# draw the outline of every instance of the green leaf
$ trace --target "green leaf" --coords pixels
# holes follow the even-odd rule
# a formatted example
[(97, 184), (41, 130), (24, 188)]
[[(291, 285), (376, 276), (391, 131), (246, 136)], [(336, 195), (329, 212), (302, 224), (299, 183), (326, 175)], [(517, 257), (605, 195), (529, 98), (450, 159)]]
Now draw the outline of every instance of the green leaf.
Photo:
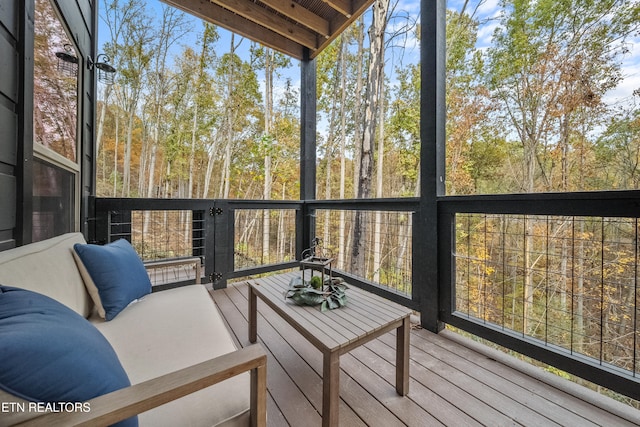
[(295, 303), (299, 305), (307, 305), (314, 306), (320, 304), (321, 311), (338, 308), (346, 305), (346, 297), (345, 290), (349, 287), (341, 280), (334, 281), (327, 286), (326, 290), (318, 289), (313, 288), (309, 282), (305, 282), (299, 277), (293, 277), (289, 283), (289, 287), (285, 293), (285, 298), (290, 299)]

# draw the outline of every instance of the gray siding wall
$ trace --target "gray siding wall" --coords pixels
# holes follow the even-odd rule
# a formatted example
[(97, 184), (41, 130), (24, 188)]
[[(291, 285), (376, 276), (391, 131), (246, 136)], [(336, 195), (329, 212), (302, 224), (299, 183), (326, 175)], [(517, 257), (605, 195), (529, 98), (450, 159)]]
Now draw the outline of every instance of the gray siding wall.
[(16, 202), (17, 190), (17, 179), (18, 121), (19, 87), (18, 18), (19, 0), (0, 1), (0, 250), (15, 246), (15, 239), (17, 208)]
[[(34, 0), (1, 0), (0, 5), (0, 251), (31, 242), (32, 194), (31, 166), (33, 155), (33, 22)], [(79, 112), (81, 121), (79, 129), (80, 147), (81, 178), (80, 230), (88, 235), (91, 213), (89, 198), (94, 192), (94, 158), (93, 154), (95, 94), (95, 86), (93, 75), (86, 67), (86, 57), (96, 57), (94, 35), (97, 12), (94, 6), (97, 0), (54, 0), (79, 50), (83, 65), (80, 69), (81, 107)]]

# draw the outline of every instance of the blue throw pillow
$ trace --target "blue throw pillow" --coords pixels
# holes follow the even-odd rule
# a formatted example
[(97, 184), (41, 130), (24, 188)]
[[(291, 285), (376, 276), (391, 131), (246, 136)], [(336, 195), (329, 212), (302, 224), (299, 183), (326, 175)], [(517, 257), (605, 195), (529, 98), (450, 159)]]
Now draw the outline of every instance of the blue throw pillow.
[[(92, 398), (129, 386), (130, 382), (114, 350), (104, 336), (86, 319), (62, 304), (42, 294), (18, 288), (0, 286), (0, 389), (28, 401), (52, 403), (67, 402), (85, 402)], [(117, 424), (121, 426), (137, 426), (137, 416)]]
[(135, 250), (127, 240), (121, 239), (103, 246), (90, 244), (75, 244), (74, 249), (96, 288), (99, 300), (95, 300), (96, 295), (91, 290), (91, 284), (85, 283), (99, 310), (104, 309), (104, 316), (105, 320), (111, 320), (133, 301), (146, 295), (151, 292), (151, 283), (147, 272), (141, 260)]

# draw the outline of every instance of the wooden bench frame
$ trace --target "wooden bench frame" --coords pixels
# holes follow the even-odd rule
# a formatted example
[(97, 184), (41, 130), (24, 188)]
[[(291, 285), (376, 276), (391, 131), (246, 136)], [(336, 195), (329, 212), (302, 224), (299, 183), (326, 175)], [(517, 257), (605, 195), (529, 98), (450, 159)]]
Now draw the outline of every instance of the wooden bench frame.
[(189, 265), (194, 264), (196, 272), (195, 281), (196, 284), (201, 284), (202, 268), (202, 261), (200, 257), (181, 257), (179, 258), (166, 259), (155, 261), (145, 261), (144, 265), (147, 270), (150, 270), (164, 268), (178, 266)]
[(261, 345), (255, 344), (201, 363), (122, 389), (100, 396), (88, 401), (90, 408), (89, 412), (53, 413), (45, 414), (16, 425), (32, 427), (43, 426), (93, 426), (102, 425), (106, 426), (131, 417), (215, 384), (242, 373), (250, 371), (250, 414), (251, 426), (260, 427), (266, 426), (266, 372), (267, 356)]

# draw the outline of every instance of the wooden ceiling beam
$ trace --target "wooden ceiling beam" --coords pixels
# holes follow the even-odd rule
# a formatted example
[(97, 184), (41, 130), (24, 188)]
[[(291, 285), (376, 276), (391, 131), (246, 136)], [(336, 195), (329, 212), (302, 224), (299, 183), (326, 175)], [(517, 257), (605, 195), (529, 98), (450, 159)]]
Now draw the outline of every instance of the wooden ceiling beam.
[(334, 9), (339, 12), (347, 18), (351, 18), (354, 14), (354, 8), (349, 0), (321, 0), (327, 4)]
[(297, 59), (303, 59), (305, 48), (309, 49), (310, 58), (314, 58), (371, 6), (374, 0), (320, 0), (337, 12), (332, 14), (333, 18), (327, 19), (313, 12), (308, 6), (302, 6), (295, 0), (244, 0), (161, 0), (167, 3), (213, 24), (217, 25)]
[(296, 21), (324, 37), (324, 38), (328, 38), (330, 34), (330, 26), (327, 20), (305, 8), (292, 0), (260, 0), (260, 2), (266, 5), (291, 19)]
[(318, 48), (318, 38), (316, 34), (302, 27), (298, 26), (278, 15), (252, 2), (244, 0), (211, 0), (212, 2), (241, 16), (255, 23), (294, 41), (314, 51)]
[(220, 26), (237, 34), (257, 42), (300, 60), (303, 58), (303, 46), (266, 28), (256, 25), (250, 21), (226, 9), (215, 4), (208, 0), (161, 0), (172, 6), (191, 14), (212, 24)]
[(331, 44), (340, 34), (366, 11), (368, 7), (373, 4), (373, 0), (353, 0), (353, 8), (354, 12), (350, 19), (338, 14), (330, 23), (330, 25), (333, 30), (330, 37), (322, 42), (316, 51), (311, 53), (311, 58), (315, 58), (323, 49)]

